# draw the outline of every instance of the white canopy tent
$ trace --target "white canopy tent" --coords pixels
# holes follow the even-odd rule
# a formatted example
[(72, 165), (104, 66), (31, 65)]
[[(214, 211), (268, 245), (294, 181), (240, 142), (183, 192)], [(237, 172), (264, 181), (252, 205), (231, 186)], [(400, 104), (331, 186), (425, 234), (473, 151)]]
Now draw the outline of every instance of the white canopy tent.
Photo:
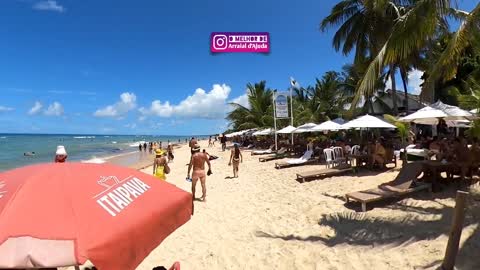
[(474, 116), (472, 113), (455, 106), (445, 104), (438, 100), (437, 102), (429, 106), (425, 107), (421, 109), (416, 112), (399, 119), (399, 121), (406, 122), (411, 122), (419, 124), (432, 125), (437, 125), (440, 118), (449, 121), (462, 120), (466, 120), (474, 118)]
[(367, 115), (362, 116), (357, 118), (342, 125), (343, 130), (344, 129), (357, 128), (389, 128), (393, 129), (397, 128), (393, 125), (379, 118), (367, 114)]
[(263, 136), (270, 135), (274, 133), (274, 130), (272, 128), (268, 128), (266, 129), (254, 132), (252, 135), (255, 136)]
[(312, 132), (312, 128), (316, 127), (317, 125), (318, 124), (311, 123), (307, 123), (305, 124), (300, 126), (292, 132), (295, 133), (301, 133)]
[(343, 129), (342, 124), (337, 123), (333, 121), (326, 121), (312, 128), (311, 130), (315, 132), (316, 131), (334, 131)]
[(290, 125), (276, 132), (279, 134), (289, 134), (293, 132), (295, 129), (296, 131), (296, 128)]

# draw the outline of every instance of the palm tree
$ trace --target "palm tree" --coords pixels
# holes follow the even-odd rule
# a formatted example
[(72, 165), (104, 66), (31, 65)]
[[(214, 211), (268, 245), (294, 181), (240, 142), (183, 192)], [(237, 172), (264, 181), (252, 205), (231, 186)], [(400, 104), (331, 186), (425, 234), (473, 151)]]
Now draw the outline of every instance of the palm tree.
[(248, 106), (244, 106), (236, 103), (229, 103), (234, 109), (228, 113), (226, 118), (230, 121), (233, 130), (242, 130), (252, 128), (257, 128), (272, 127), (273, 123), (272, 90), (266, 88), (266, 81), (262, 81), (253, 85), (249, 83), (247, 86)]
[[(377, 55), (388, 38), (396, 21), (406, 12), (406, 8), (397, 4), (397, 2), (410, 2), (408, 1), (366, 0), (344, 0), (333, 7), (331, 14), (324, 19), (321, 24), (321, 30), (325, 31), (326, 28), (342, 24), (336, 32), (333, 39), (333, 46), (338, 51), (343, 43), (342, 52), (346, 55), (350, 53), (355, 47), (355, 64), (367, 58), (370, 62), (373, 57)], [(396, 83), (395, 76), (398, 64), (393, 62), (389, 64), (389, 75), (392, 82), (392, 92), (393, 111), (396, 115), (398, 111), (396, 99)], [(362, 91), (358, 93), (353, 105), (356, 105), (360, 97), (369, 97), (373, 96), (375, 89), (369, 87), (369, 91)]]
[(335, 27), (340, 25), (333, 38), (333, 46), (338, 52), (341, 48), (343, 55), (348, 55), (351, 51), (355, 49), (355, 63), (376, 54), (380, 49), (379, 45), (383, 43), (387, 38), (386, 34), (389, 33), (391, 22), (385, 20), (384, 14), (378, 7), (377, 0), (343, 0), (334, 6), (330, 14), (322, 20), (320, 27), (321, 31), (326, 31), (330, 27)]
[(348, 87), (344, 87), (343, 79), (340, 74), (334, 71), (330, 71), (325, 73), (321, 79), (316, 79), (316, 84), (312, 87), (310, 86), (306, 88), (296, 91), (295, 102), (294, 100), (295, 121), (297, 125), (312, 122), (319, 123), (333, 118), (340, 117), (344, 110), (344, 106), (351, 100)]
[(385, 66), (389, 66), (396, 63), (400, 63), (411, 56), (415, 51), (421, 50), (427, 46), (430, 41), (435, 39), (442, 34), (448, 31), (448, 27), (447, 18), (453, 16), (457, 18), (465, 18), (459, 30), (455, 34), (453, 39), (448, 43), (447, 47), (440, 56), (439, 59), (428, 72), (429, 76), (423, 87), (422, 98), (426, 100), (433, 101), (433, 85), (435, 81), (441, 78), (443, 80), (451, 78), (456, 74), (455, 66), (466, 47), (479, 41), (480, 4), (477, 5), (471, 13), (462, 12), (452, 8), (449, 0), (420, 0), (411, 2), (406, 13), (396, 20), (389, 37), (379, 52), (370, 64), (358, 90), (357, 96), (374, 91), (374, 82), (380, 75)]

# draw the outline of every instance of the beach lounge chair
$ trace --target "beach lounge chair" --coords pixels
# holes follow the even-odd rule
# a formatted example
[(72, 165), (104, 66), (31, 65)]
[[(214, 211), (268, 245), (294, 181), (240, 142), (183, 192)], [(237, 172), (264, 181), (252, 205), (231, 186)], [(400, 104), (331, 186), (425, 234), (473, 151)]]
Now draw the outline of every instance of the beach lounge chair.
[(282, 148), (275, 153), (275, 154), (259, 158), (260, 163), (261, 162), (264, 162), (273, 160), (280, 159), (287, 157), (287, 150), (286, 148)]
[(431, 191), (431, 183), (417, 182), (417, 177), (423, 172), (423, 164), (419, 162), (409, 163), (404, 165), (394, 180), (390, 182), (380, 185), (376, 188), (346, 194), (346, 200), (348, 204), (350, 200), (361, 202), (363, 212), (366, 212), (366, 204), (372, 202), (384, 200), (394, 197), (404, 196), (415, 192), (427, 189)]
[(251, 155), (262, 155), (269, 154), (273, 154), (276, 152), (272, 149), (276, 146), (272, 145), (269, 149), (263, 150), (255, 150), (251, 152)]
[(275, 163), (275, 168), (278, 169), (290, 167), (295, 166), (299, 166), (304, 165), (311, 164), (317, 161), (317, 159), (312, 159), (313, 151), (306, 151), (303, 156), (297, 159), (292, 159), (282, 162)]
[(350, 172), (354, 169), (350, 166), (345, 164), (331, 168), (321, 169), (306, 172), (298, 173), (297, 176), (297, 180), (301, 181), (303, 183), (307, 179), (312, 179), (325, 178), (343, 174), (349, 172)]

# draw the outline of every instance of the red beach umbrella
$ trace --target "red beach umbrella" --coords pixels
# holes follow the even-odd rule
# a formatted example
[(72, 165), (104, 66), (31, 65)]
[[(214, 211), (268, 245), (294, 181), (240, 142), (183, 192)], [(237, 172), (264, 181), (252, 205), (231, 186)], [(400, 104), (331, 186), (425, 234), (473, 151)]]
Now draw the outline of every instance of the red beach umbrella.
[(29, 166), (0, 173), (0, 268), (40, 268), (82, 265), (89, 259), (99, 270), (126, 270), (135, 269), (150, 252), (156, 247), (170, 234), (190, 219), (193, 207), (191, 194), (170, 184), (138, 171), (108, 164), (62, 163), (51, 163)]

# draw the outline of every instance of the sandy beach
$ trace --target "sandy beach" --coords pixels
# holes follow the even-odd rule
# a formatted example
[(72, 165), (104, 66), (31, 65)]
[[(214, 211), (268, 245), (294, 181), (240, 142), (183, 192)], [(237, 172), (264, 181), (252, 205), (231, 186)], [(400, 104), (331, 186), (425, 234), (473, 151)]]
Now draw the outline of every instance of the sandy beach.
[[(207, 202), (195, 202), (195, 213), (190, 221), (172, 234), (144, 260), (138, 269), (145, 270), (161, 265), (168, 267), (175, 261), (180, 261), (183, 269), (378, 269), (437, 269), (443, 260), (452, 218), (455, 191), (453, 186), (436, 193), (422, 192), (401, 200), (395, 200), (385, 203), (372, 204), (368, 212), (362, 213), (358, 204), (346, 205), (343, 197), (345, 193), (371, 188), (393, 179), (400, 168), (381, 173), (362, 171), (358, 174), (300, 183), (295, 180), (295, 173), (314, 169), (320, 165), (296, 167), (279, 170), (274, 169), (274, 162), (258, 163), (258, 156), (251, 156), (249, 152), (244, 152), (244, 161), (240, 168), (240, 178), (228, 179), (232, 174), (231, 167), (227, 167), (229, 152), (221, 152), (219, 145), (206, 150), (221, 158), (212, 162), (213, 175), (207, 178)], [(457, 261), (457, 269), (480, 269), (480, 260), (476, 257), (480, 248), (480, 197), (477, 185), (468, 201), (468, 208)], [(166, 181), (190, 192), (190, 183), (185, 181), (188, 160), (190, 156), (188, 146), (175, 150), (175, 162), (171, 164), (172, 170)], [(151, 175), (151, 167), (142, 170)], [(206, 148), (207, 142), (201, 141), (201, 146)], [(201, 195), (199, 183), (197, 196)]]

